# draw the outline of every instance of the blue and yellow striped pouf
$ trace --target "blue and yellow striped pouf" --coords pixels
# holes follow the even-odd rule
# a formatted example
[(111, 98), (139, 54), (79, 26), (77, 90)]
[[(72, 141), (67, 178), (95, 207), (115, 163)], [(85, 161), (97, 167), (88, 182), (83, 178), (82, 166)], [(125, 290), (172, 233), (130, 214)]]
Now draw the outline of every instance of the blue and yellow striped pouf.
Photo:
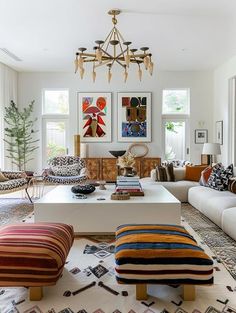
[(116, 278), (119, 283), (132, 284), (160, 284), (195, 285), (209, 285), (213, 284), (213, 261), (198, 245), (194, 238), (181, 226), (172, 225), (144, 224), (134, 225), (123, 225), (118, 227), (116, 233), (116, 248), (115, 253), (116, 269)]

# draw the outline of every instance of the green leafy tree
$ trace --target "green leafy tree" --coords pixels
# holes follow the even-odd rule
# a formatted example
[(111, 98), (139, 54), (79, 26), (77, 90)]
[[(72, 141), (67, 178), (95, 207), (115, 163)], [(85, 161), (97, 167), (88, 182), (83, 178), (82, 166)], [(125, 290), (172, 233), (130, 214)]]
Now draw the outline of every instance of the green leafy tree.
[(5, 107), (5, 113), (4, 120), (7, 125), (5, 128), (5, 137), (4, 141), (8, 144), (7, 151), (8, 153), (7, 158), (10, 158), (13, 164), (17, 166), (18, 170), (26, 170), (26, 165), (29, 161), (33, 159), (32, 156), (33, 151), (39, 147), (34, 144), (40, 139), (34, 139), (34, 134), (37, 132), (33, 128), (37, 118), (33, 119), (30, 117), (33, 111), (34, 105), (34, 100), (26, 107), (21, 112), (12, 100), (9, 107)]

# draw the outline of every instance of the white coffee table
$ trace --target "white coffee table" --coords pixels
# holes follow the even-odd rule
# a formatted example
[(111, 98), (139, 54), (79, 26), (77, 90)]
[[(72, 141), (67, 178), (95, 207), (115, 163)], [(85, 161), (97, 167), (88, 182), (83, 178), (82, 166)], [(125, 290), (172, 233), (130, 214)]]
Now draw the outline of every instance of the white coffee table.
[[(129, 223), (146, 223), (175, 224), (180, 225), (181, 221), (181, 204), (174, 196), (161, 185), (151, 186), (143, 186), (145, 197), (132, 197), (128, 200), (110, 200), (111, 193), (114, 192), (114, 185), (106, 185), (107, 190), (99, 190), (98, 188), (84, 200), (79, 200), (73, 197), (71, 190), (71, 186), (59, 186), (54, 189), (45, 195), (34, 204), (35, 222), (63, 222), (73, 225), (75, 233), (85, 234), (88, 233), (92, 234), (101, 233), (113, 233), (118, 225)], [(100, 197), (104, 197), (106, 200), (96, 200)]]

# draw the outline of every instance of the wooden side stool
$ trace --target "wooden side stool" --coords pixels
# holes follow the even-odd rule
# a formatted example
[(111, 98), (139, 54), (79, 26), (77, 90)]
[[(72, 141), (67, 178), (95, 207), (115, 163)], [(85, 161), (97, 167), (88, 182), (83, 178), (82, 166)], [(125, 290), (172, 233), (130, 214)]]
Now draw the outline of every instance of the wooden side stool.
[(198, 245), (194, 238), (186, 231), (184, 227), (175, 225), (143, 224), (144, 225), (129, 224), (118, 226), (116, 233), (116, 247), (115, 251), (116, 271), (116, 278), (119, 283), (136, 285), (136, 300), (145, 300), (148, 298), (147, 291), (147, 284), (176, 285), (182, 285), (183, 289), (182, 298), (187, 301), (193, 301), (195, 298), (195, 285), (213, 285), (213, 261)]
[(41, 300), (43, 293), (42, 287), (45, 286), (55, 285), (63, 270), (66, 259), (74, 240), (74, 234), (72, 226), (60, 223), (30, 223), (28, 224), (23, 223), (6, 226), (0, 229), (0, 286), (3, 287), (29, 287), (29, 294), (30, 300)]

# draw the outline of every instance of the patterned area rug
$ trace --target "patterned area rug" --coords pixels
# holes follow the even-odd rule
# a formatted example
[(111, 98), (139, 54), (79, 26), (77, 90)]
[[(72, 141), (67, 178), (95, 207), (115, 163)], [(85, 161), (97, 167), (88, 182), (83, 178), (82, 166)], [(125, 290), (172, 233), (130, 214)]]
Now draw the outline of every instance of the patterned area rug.
[(30, 203), (28, 199), (16, 198), (0, 198), (0, 226), (4, 226), (3, 225), (21, 221), (31, 213), (33, 212), (33, 204)]
[(227, 235), (215, 224), (204, 215), (189, 204), (185, 203), (182, 203), (182, 217), (194, 230), (209, 247), (213, 252), (218, 261), (223, 263), (227, 269), (236, 281), (236, 242), (232, 238)]
[[(159, 286), (153, 285), (149, 286), (148, 292), (150, 296), (147, 301), (137, 301), (135, 298), (135, 287), (131, 285), (118, 285), (115, 280), (114, 263), (114, 243), (100, 242), (95, 242), (87, 238), (76, 239), (67, 260), (62, 276), (55, 286), (47, 287), (44, 288), (44, 297), (41, 301), (35, 302), (29, 302), (26, 288), (0, 288), (0, 312), (3, 313), (236, 313), (236, 283), (225, 267), (214, 258), (214, 271), (215, 283), (213, 286), (198, 286), (196, 301), (183, 301), (181, 297), (181, 286)], [(200, 243), (202, 248), (210, 255), (214, 257), (209, 249), (205, 244)], [(201, 240), (188, 225), (186, 225), (199, 243)]]

